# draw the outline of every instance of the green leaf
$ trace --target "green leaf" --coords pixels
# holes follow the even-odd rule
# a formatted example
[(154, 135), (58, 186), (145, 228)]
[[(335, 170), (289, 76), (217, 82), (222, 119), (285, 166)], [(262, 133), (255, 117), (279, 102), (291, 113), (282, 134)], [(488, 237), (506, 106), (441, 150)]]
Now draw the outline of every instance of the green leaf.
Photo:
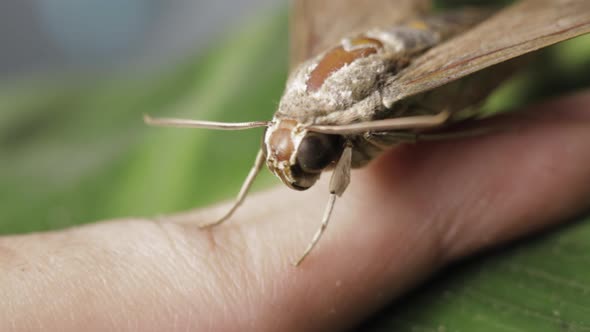
[(519, 242), (494, 253), (480, 256), (442, 271), (436, 278), (388, 308), (358, 330), (368, 332), (403, 331), (536, 331), (590, 331), (590, 216), (577, 222)]

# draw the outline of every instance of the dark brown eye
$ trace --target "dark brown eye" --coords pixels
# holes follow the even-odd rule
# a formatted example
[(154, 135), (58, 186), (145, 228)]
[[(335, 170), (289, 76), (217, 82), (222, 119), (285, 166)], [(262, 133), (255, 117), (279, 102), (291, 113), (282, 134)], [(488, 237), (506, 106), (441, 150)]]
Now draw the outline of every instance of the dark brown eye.
[(331, 163), (337, 160), (342, 150), (342, 148), (339, 136), (312, 133), (307, 135), (303, 139), (299, 146), (297, 153), (297, 162), (303, 171), (313, 173), (319, 173)]
[(303, 171), (299, 165), (295, 164), (296, 165), (291, 166), (291, 173), (295, 182), (290, 183), (289, 186), (294, 189), (302, 191), (308, 189), (319, 179), (320, 173), (312, 173)]

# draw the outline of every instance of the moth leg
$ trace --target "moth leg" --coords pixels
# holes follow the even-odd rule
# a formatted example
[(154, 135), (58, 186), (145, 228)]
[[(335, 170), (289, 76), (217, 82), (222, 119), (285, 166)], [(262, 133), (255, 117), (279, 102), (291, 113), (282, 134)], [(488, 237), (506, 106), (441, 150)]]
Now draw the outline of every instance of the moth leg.
[(222, 217), (217, 220), (199, 225), (199, 228), (205, 228), (215, 226), (221, 223), (230, 218), (233, 214), (243, 202), (256, 177), (259, 173), (264, 164), (265, 158), (264, 151), (260, 149), (256, 157), (254, 164), (244, 182), (240, 190), (234, 203), (230, 209)]
[(492, 127), (483, 127), (479, 128), (465, 129), (464, 130), (448, 132), (430, 133), (416, 133), (416, 140), (423, 141), (430, 141), (447, 140), (465, 138), (481, 136), (496, 133), (504, 130), (504, 128)]
[(422, 115), (402, 117), (384, 119), (341, 125), (311, 125), (305, 128), (309, 131), (328, 134), (347, 135), (361, 134), (365, 132), (372, 131), (378, 132), (385, 131), (395, 131), (413, 129), (422, 129), (438, 127), (446, 122), (451, 116), (451, 112), (444, 110), (434, 115)]
[(364, 134), (363, 138), (370, 143), (381, 148), (386, 148), (397, 143), (409, 143), (414, 144), (420, 141), (433, 141), (448, 140), (481, 136), (494, 133), (500, 131), (502, 128), (492, 127), (484, 127), (478, 128), (466, 129), (458, 131), (440, 132), (369, 132)]
[(303, 260), (304, 260), (319, 241), (328, 224), (335, 204), (336, 198), (342, 195), (350, 182), (350, 174), (352, 158), (352, 147), (348, 145), (344, 150), (332, 174), (329, 187), (330, 195), (328, 203), (325, 209), (320, 228), (317, 230), (308, 246), (300, 258), (293, 263), (294, 266), (299, 266)]
[(373, 145), (383, 150), (388, 148), (396, 144), (401, 143), (416, 143), (418, 140), (418, 134), (413, 132), (367, 132), (363, 134), (363, 139)]

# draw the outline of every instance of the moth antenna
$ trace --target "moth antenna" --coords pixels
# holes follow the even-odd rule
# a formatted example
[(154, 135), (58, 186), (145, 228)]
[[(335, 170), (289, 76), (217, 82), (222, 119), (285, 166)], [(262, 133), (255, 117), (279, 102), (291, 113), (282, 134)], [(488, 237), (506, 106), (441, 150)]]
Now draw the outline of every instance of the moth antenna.
[(261, 127), (267, 127), (270, 122), (268, 121), (259, 121), (235, 123), (218, 122), (171, 118), (153, 118), (146, 114), (144, 117), (144, 122), (149, 125), (156, 126), (168, 127), (191, 128), (213, 129), (220, 130), (242, 130)]
[(344, 135), (351, 134), (358, 134), (370, 131), (384, 131), (410, 129), (424, 129), (439, 126), (446, 122), (450, 117), (451, 113), (448, 111), (443, 111), (435, 115), (426, 115), (403, 117), (364, 122), (342, 125), (312, 125), (305, 128), (306, 130), (319, 133)]
[(260, 149), (256, 157), (254, 164), (244, 182), (240, 190), (234, 203), (230, 209), (220, 218), (212, 222), (204, 223), (198, 226), (200, 228), (205, 228), (215, 226), (221, 223), (230, 218), (233, 214), (243, 202), (256, 177), (259, 173), (264, 164), (265, 158), (264, 151)]

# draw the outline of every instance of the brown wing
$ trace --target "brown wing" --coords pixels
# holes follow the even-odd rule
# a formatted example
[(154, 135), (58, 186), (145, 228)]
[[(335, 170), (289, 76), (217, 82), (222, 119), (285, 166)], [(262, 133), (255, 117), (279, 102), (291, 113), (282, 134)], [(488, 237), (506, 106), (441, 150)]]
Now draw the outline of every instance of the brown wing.
[(445, 84), (485, 68), (552, 44), (590, 32), (590, 0), (523, 0), (503, 10), (467, 32), (439, 46), (433, 48), (414, 61), (396, 77), (384, 97), (384, 105), (390, 105), (396, 101)]
[(417, 16), (429, 10), (431, 6), (431, 0), (293, 0), (291, 11), (291, 67), (318, 53), (352, 32), (361, 31), (380, 26), (389, 26), (409, 17)]

